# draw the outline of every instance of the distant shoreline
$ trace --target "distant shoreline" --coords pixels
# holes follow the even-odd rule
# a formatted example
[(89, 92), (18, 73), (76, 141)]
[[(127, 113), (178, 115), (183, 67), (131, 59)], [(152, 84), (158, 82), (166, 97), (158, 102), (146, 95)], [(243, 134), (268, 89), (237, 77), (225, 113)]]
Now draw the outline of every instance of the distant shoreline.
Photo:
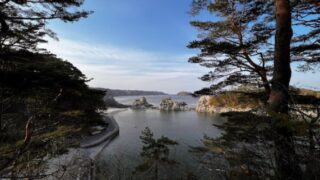
[(141, 96), (146, 95), (144, 96), (151, 95), (167, 95), (169, 94), (159, 91), (154, 91), (138, 90), (124, 90), (116, 89), (100, 88), (94, 88), (92, 89), (97, 89), (106, 91), (106, 96), (110, 96), (114, 97), (119, 96)]

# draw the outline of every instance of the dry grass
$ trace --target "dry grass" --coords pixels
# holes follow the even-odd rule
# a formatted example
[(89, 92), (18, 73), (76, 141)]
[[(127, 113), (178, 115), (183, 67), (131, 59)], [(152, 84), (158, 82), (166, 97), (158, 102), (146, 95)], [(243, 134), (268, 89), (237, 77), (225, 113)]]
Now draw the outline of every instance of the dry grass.
[[(243, 109), (248, 108), (256, 108), (261, 106), (267, 99), (267, 97), (264, 97), (264, 92), (262, 92), (256, 89), (244, 89), (247, 87), (243, 87), (240, 89), (236, 89), (236, 91), (230, 91), (219, 94), (215, 96), (212, 96), (209, 100), (209, 105), (212, 107), (226, 107)], [(295, 95), (295, 100), (296, 98), (297, 103), (303, 103), (305, 100), (305, 103), (310, 103), (312, 98), (313, 99), (320, 99), (320, 91), (311, 90), (309, 89), (295, 88), (291, 88), (292, 93)]]
[(312, 96), (318, 98), (320, 98), (320, 91), (318, 91), (307, 89), (299, 88), (297, 93), (298, 95), (307, 96)]
[(209, 101), (209, 105), (213, 107), (223, 107), (242, 108), (254, 108), (259, 107), (261, 103), (260, 100), (250, 97), (242, 93), (236, 92), (228, 92), (221, 94), (211, 97), (211, 99)]

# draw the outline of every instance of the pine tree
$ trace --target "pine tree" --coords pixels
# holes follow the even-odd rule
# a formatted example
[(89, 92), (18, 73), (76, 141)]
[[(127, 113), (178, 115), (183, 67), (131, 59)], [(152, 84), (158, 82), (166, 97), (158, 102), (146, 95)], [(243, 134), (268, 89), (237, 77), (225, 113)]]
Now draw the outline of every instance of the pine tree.
[(264, 1), (254, 0), (249, 0), (245, 1), (239, 0), (231, 0), (227, 1), (221, 0), (210, 1), (193, 1), (193, 6), (192, 13), (197, 13), (200, 9), (205, 8), (212, 14), (216, 16), (215, 21), (198, 22), (200, 21), (191, 22), (192, 25), (199, 29), (202, 33), (199, 35), (200, 39), (190, 43), (188, 48), (198, 48), (201, 52), (196, 56), (189, 59), (189, 62), (198, 63), (203, 66), (214, 69), (212, 71), (200, 78), (205, 81), (213, 81), (217, 84), (210, 86), (213, 91), (227, 86), (241, 84), (259, 84), (263, 86), (268, 94), (270, 90), (268, 82), (268, 76), (271, 72), (270, 59), (270, 52), (273, 48), (269, 41), (273, 35), (274, 27), (270, 24), (265, 22), (262, 16), (267, 5)]
[[(200, 78), (205, 81), (212, 81), (211, 91), (219, 89), (227, 86), (241, 84), (257, 84), (264, 87), (266, 92), (270, 92), (270, 88), (269, 81), (273, 73), (274, 47), (276, 31), (275, 24), (275, 8), (273, 0), (230, 0), (226, 1), (222, 0), (193, 0), (191, 11), (191, 15), (196, 15), (202, 10), (206, 10), (212, 14), (217, 16), (214, 21), (198, 22), (191, 22), (192, 25), (198, 28), (201, 32), (199, 40), (194, 41), (189, 44), (189, 48), (197, 48), (201, 50), (197, 56), (190, 58), (189, 62), (198, 63), (203, 66), (214, 69), (207, 74)], [(291, 0), (293, 35), (290, 45), (290, 49), (291, 63), (296, 63), (301, 71), (315, 70), (320, 63), (320, 21), (319, 17), (320, 7), (318, 0)]]
[(319, 17), (320, 11), (320, 2), (317, 0), (296, 0), (291, 2), (292, 8), (293, 28), (303, 28), (303, 33), (297, 32), (295, 36), (293, 37), (291, 47), (291, 54), (292, 58), (291, 61), (299, 63), (299, 70), (303, 71), (307, 71), (311, 70), (314, 71), (319, 68), (320, 60), (320, 15)]
[(55, 33), (47, 27), (48, 21), (55, 19), (59, 19), (65, 22), (71, 22), (79, 20), (80, 18), (87, 17), (92, 11), (76, 10), (83, 4), (84, 0), (0, 0), (0, 51), (7, 51), (11, 49), (37, 50), (38, 43), (46, 43), (45, 35), (53, 38), (57, 38)]
[(155, 139), (154, 136), (149, 127), (147, 127), (142, 131), (142, 136), (141, 134), (140, 138), (143, 144), (141, 155), (142, 158), (144, 158), (144, 162), (136, 168), (136, 171), (142, 172), (146, 172), (150, 170), (152, 170), (153, 174), (153, 179), (158, 179), (160, 166), (167, 164), (174, 164), (175, 162), (176, 161), (169, 159), (170, 150), (168, 146), (175, 145), (179, 144), (178, 143), (162, 135), (159, 139)]

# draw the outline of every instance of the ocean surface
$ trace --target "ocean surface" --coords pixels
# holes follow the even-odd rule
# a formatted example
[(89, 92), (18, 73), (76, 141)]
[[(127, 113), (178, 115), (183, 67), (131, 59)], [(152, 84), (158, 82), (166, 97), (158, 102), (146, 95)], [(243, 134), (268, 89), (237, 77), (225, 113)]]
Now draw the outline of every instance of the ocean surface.
[[(144, 161), (140, 155), (143, 145), (140, 139), (141, 131), (148, 127), (150, 128), (156, 138), (163, 136), (167, 137), (178, 142), (180, 144), (170, 148), (170, 157), (179, 163), (167, 169), (162, 169), (163, 179), (170, 177), (178, 178), (187, 176), (186, 173), (200, 174), (205, 179), (207, 171), (203, 167), (199, 161), (202, 157), (197, 154), (190, 152), (191, 147), (203, 146), (203, 138), (205, 135), (212, 138), (220, 136), (222, 132), (212, 124), (221, 124), (225, 119), (208, 114), (198, 113), (194, 111), (168, 112), (153, 109), (143, 110), (133, 110), (129, 109), (118, 113), (114, 117), (119, 125), (120, 129), (120, 133), (118, 137), (111, 142), (101, 153), (98, 160), (100, 174), (98, 174), (100, 178), (107, 177), (110, 179), (139, 179), (143, 178), (132, 174), (136, 167)], [(186, 102), (190, 107), (194, 107), (198, 99), (188, 96), (146, 96), (148, 102), (158, 106), (162, 98), (171, 97), (173, 100)], [(124, 104), (130, 104), (136, 99), (141, 96), (130, 97), (126, 97), (116, 97), (117, 101)]]

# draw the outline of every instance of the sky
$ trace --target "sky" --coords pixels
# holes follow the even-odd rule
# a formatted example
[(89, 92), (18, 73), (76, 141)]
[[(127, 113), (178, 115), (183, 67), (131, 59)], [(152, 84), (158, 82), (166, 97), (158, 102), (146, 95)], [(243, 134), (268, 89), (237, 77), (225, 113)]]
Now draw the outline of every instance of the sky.
[[(115, 0), (87, 0), (81, 8), (95, 12), (87, 18), (74, 23), (66, 23), (59, 21), (52, 21), (48, 26), (58, 34), (59, 41), (50, 39), (48, 44), (44, 45), (47, 49), (61, 58), (69, 61), (82, 71), (89, 78), (94, 78), (88, 84), (93, 87), (100, 87), (116, 89), (147, 90), (156, 90), (168, 93), (176, 93), (180, 91), (194, 91), (210, 85), (210, 83), (203, 82), (197, 78), (211, 70), (187, 62), (189, 57), (196, 55), (197, 51), (191, 50), (186, 47), (189, 42), (197, 38), (197, 30), (190, 26), (189, 22), (196, 19), (207, 20), (216, 18), (205, 14), (195, 17), (191, 17), (188, 13), (190, 6), (191, 0), (127, 0), (123, 1)], [(305, 87), (320, 88), (319, 80), (311, 73), (303, 74), (294, 72), (292, 84)]]

